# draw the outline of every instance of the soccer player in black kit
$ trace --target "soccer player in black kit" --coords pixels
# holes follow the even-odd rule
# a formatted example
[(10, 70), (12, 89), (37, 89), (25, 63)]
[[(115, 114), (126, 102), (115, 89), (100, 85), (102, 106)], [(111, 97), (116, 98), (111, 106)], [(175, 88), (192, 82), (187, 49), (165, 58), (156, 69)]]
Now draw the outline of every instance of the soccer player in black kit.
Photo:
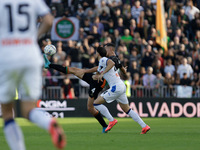
[(118, 57), (116, 56), (115, 51), (115, 45), (111, 43), (108, 43), (104, 45), (105, 50), (106, 48), (107, 53), (107, 57), (112, 60), (115, 64), (116, 69), (120, 69), (121, 72), (125, 74), (126, 74), (126, 67), (123, 67)]
[(99, 82), (96, 80), (94, 80), (92, 79), (93, 73), (87, 73), (88, 70), (92, 70), (97, 68), (95, 67), (91, 69), (81, 69), (73, 67), (64, 67), (60, 65), (56, 64), (51, 64), (48, 59), (46, 55), (47, 54), (44, 54), (45, 64), (45, 68), (51, 68), (61, 72), (65, 74), (74, 74), (74, 75), (88, 83), (90, 85), (89, 92), (89, 96), (87, 106), (88, 111), (96, 118), (103, 128), (102, 133), (106, 133), (105, 130), (107, 127), (107, 125), (100, 113), (97, 109), (100, 108), (98, 109), (103, 109), (105, 113), (106, 114), (103, 114), (109, 121), (113, 119), (112, 115), (109, 113), (108, 108), (103, 105), (96, 106), (98, 107), (96, 110), (93, 105), (94, 100), (98, 97), (99, 92), (103, 89), (106, 83), (106, 80), (102, 81), (104, 82)]

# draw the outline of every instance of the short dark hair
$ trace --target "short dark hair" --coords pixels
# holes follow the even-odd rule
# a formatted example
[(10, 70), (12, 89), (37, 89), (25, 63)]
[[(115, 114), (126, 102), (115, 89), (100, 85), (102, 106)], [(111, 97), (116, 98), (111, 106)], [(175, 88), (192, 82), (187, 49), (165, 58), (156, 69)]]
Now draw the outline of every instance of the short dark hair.
[(103, 47), (99, 47), (98, 46), (97, 51), (100, 55), (102, 57), (106, 57), (107, 53), (106, 49)]
[(115, 48), (115, 45), (112, 43), (108, 43), (103, 46), (106, 47), (110, 46)]

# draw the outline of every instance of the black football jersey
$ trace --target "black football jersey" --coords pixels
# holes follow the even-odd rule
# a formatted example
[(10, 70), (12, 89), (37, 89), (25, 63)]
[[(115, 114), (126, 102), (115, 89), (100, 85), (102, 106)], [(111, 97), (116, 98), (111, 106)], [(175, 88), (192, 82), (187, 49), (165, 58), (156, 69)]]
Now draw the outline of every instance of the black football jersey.
[(108, 58), (110, 59), (115, 63), (115, 67), (118, 69), (122, 68), (122, 66), (121, 62), (117, 56), (112, 56)]

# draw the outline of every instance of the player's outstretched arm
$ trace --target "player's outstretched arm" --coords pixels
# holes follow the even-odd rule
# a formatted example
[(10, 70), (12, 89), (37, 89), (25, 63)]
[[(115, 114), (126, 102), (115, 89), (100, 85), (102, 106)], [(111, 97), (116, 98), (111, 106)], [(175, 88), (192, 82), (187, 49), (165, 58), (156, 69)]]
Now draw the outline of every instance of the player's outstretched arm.
[(124, 74), (126, 74), (127, 68), (127, 66), (125, 67), (122, 66), (120, 69), (120, 71)]
[(40, 39), (43, 34), (49, 31), (52, 25), (54, 17), (53, 19), (53, 16), (50, 14), (48, 14), (44, 16), (43, 19), (43, 20), (38, 30), (38, 39)]
[(97, 72), (98, 66), (88, 69), (85, 69), (85, 73), (90, 73)]
[(115, 64), (111, 59), (108, 59), (107, 64), (107, 66), (103, 72), (99, 75), (98, 80), (99, 82), (99, 80), (102, 81), (104, 81), (102, 79), (104, 74), (108, 72)]

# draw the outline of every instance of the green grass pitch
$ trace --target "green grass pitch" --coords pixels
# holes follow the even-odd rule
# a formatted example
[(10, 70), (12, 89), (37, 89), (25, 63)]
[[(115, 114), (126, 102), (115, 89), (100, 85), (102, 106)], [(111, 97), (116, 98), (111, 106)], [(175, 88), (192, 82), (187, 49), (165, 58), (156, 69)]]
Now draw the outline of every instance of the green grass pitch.
[[(101, 133), (102, 129), (101, 127), (94, 118), (66, 118), (64, 119), (58, 119), (59, 122), (63, 127), (67, 136), (67, 145), (66, 150), (199, 150), (200, 148), (200, 119), (198, 118), (144, 118), (144, 121), (151, 126), (151, 130), (145, 135), (140, 135), (141, 129), (139, 125), (134, 122), (131, 118), (118, 118), (118, 124), (110, 131), (106, 134)], [(47, 132), (39, 128), (25, 120), (18, 117), (17, 121), (22, 128), (25, 138), (27, 150), (55, 150), (52, 144), (49, 136)], [(0, 150), (9, 150), (5, 140), (2, 128), (3, 124), (2, 119), (0, 119)]]

